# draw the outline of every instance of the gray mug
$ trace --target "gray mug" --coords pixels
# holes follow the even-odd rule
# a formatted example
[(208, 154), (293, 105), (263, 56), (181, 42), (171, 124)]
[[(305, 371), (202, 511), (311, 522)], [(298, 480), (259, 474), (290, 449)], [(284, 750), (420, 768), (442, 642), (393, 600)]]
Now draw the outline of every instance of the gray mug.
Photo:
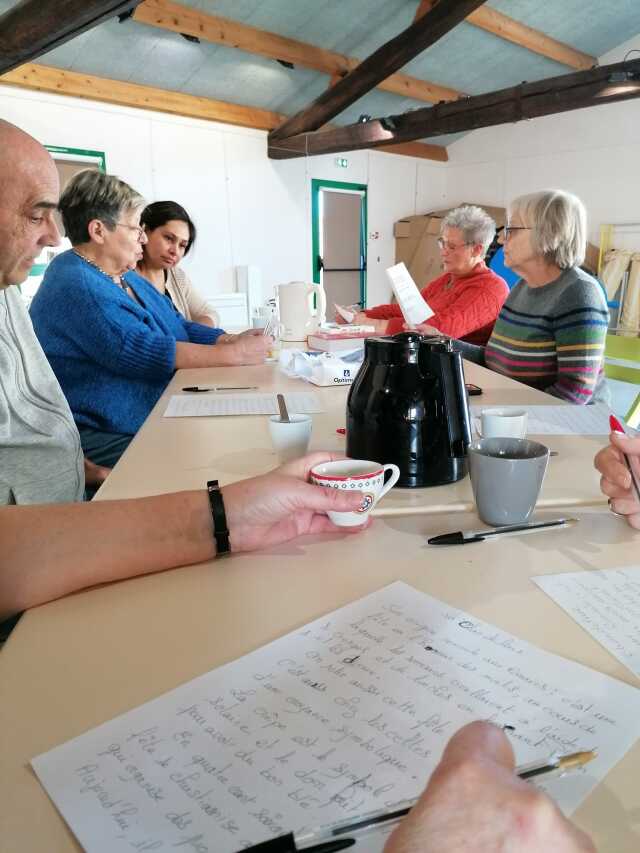
[(486, 523), (496, 526), (512, 524), (527, 521), (535, 506), (543, 481), (549, 458), (549, 448), (532, 440), (505, 437), (480, 439), (472, 443), (468, 448), (470, 475), (474, 497), (480, 518)]

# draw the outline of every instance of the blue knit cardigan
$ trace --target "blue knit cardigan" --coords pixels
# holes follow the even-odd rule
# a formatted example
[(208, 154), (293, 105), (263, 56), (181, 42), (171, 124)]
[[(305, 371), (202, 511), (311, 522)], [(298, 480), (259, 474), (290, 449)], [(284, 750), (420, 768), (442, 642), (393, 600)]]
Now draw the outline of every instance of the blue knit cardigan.
[(57, 256), (48, 267), (43, 280), (31, 304), (30, 312), (36, 334), (67, 399), (76, 423), (109, 432), (124, 434), (135, 434), (159, 398), (175, 370), (176, 341), (203, 344), (214, 344), (223, 331), (186, 320), (152, 285), (134, 271), (126, 273), (124, 278), (139, 300), (139, 305), (107, 276), (69, 250)]

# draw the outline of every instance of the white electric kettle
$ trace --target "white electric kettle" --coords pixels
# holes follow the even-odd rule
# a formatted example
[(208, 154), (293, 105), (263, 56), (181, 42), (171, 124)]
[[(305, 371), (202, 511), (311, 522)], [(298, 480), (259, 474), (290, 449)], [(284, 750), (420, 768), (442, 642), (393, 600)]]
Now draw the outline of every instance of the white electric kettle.
[[(326, 295), (322, 285), (302, 282), (290, 282), (276, 286), (279, 307), (280, 333), (282, 341), (305, 341), (308, 335), (315, 333), (326, 318)], [(316, 308), (312, 307), (314, 293), (317, 297)]]

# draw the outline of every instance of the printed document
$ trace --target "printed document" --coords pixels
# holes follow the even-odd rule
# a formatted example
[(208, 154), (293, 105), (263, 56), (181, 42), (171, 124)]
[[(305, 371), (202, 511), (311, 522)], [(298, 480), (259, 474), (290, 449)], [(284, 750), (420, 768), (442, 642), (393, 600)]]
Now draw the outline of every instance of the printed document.
[[(220, 392), (185, 394), (172, 396), (163, 417), (185, 417), (278, 414), (279, 410), (275, 393), (256, 393), (236, 394)], [(289, 413), (310, 414), (323, 412), (324, 408), (316, 394), (308, 392), (286, 392), (284, 396)]]
[(610, 409), (607, 405), (584, 405), (583, 406), (569, 405), (500, 406), (489, 406), (475, 405), (470, 408), (478, 434), (480, 434), (480, 417), (483, 409), (494, 408), (507, 411), (527, 410), (527, 435), (608, 435), (610, 431), (609, 420)]
[(401, 262), (387, 269), (386, 271), (404, 318), (409, 325), (416, 325), (424, 323), (433, 316), (434, 312), (423, 297), (403, 262)]

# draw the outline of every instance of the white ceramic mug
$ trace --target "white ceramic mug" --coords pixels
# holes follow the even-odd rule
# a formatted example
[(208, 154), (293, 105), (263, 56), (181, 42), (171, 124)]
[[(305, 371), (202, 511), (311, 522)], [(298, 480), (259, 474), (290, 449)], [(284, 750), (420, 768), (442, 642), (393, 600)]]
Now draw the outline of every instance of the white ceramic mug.
[(525, 438), (527, 429), (527, 413), (526, 409), (492, 408), (481, 410), (481, 432), (482, 438), (497, 438), (501, 437), (520, 438)]
[(312, 419), (309, 415), (301, 414), (289, 414), (290, 422), (282, 421), (279, 415), (271, 416), (269, 420), (269, 430), (273, 446), (281, 463), (302, 457), (307, 451), (312, 429)]
[[(398, 481), (400, 474), (398, 466), (391, 464), (381, 464), (367, 460), (342, 459), (323, 463), (315, 466), (310, 473), (311, 482), (317, 485), (348, 491), (358, 490), (362, 492), (363, 500), (360, 508), (354, 512), (327, 512), (331, 521), (338, 526), (355, 526), (363, 524), (368, 513), (377, 503)], [(385, 482), (386, 471), (392, 474)]]

